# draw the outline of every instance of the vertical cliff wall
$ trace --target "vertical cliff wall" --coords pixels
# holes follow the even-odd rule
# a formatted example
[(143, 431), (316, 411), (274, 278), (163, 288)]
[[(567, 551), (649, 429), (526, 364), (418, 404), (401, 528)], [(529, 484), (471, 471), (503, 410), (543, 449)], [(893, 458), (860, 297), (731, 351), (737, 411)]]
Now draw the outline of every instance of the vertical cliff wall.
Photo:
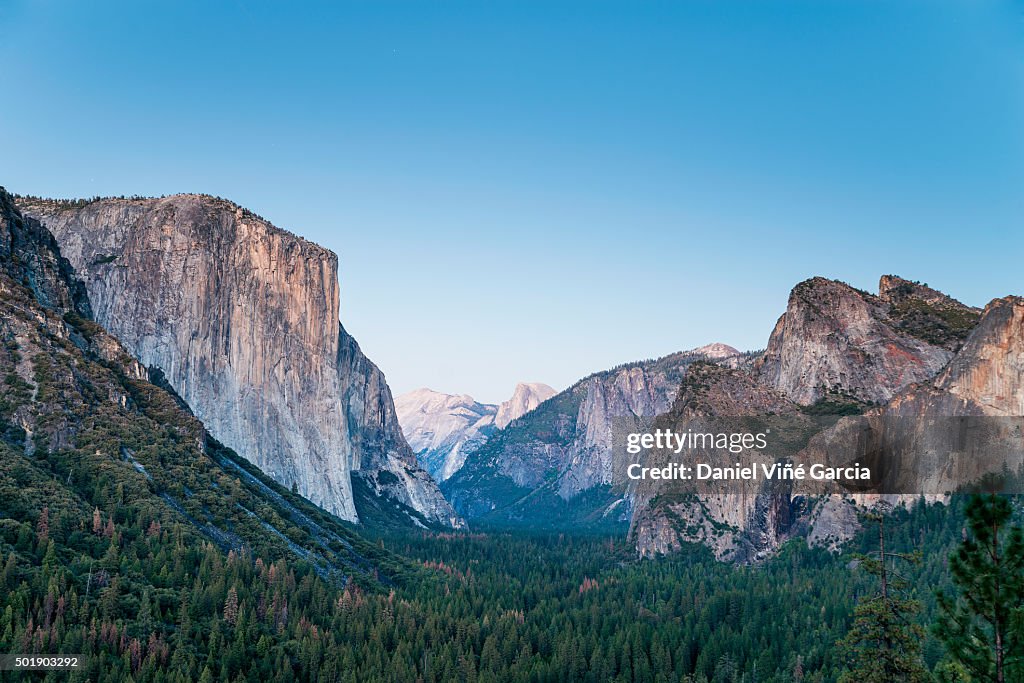
[[(911, 316), (917, 311), (911, 304), (930, 311), (933, 307), (924, 296), (915, 294), (911, 283), (890, 277), (882, 278), (882, 297), (877, 297), (840, 282), (817, 277), (798, 284), (792, 291), (785, 314), (780, 318), (755, 369), (760, 379), (799, 404), (810, 405), (834, 393), (868, 402), (885, 403), (905, 386), (930, 379), (949, 361), (955, 348), (953, 333), (943, 334), (941, 341), (926, 333), (929, 327)], [(898, 300), (899, 307), (883, 297), (896, 295), (896, 281), (911, 286), (906, 295)], [(966, 315), (965, 335), (976, 321), (976, 315)], [(948, 299), (964, 310), (972, 310)], [(920, 292), (934, 291), (920, 286)]]
[(429, 520), (449, 526), (460, 528), (463, 524), (428, 473), (420, 467), (414, 453), (402, 434), (392, 395), (383, 374), (362, 352), (357, 342), (342, 327), (340, 331), (337, 367), (348, 433), (353, 440), (354, 456), (351, 463), (354, 476), (361, 477), (375, 495), (398, 501), (421, 513)]
[[(162, 369), (171, 385), (215, 436), (282, 483), (295, 486), (311, 500), (346, 519), (357, 520), (350, 474), (367, 462), (384, 467), (392, 450), (401, 460), (407, 447), (394, 419), (390, 393), (379, 370), (362, 355), (340, 325), (337, 259), (332, 252), (276, 227), (231, 202), (200, 195), (181, 195), (147, 200), (106, 199), (89, 202), (23, 201), (23, 211), (47, 225), (86, 285), (96, 318), (144, 364)], [(454, 517), (427, 476), (407, 484), (426, 491), (405, 491), (407, 500), (432, 499), (434, 506), (421, 510), (427, 517), (446, 523)]]
[(724, 362), (740, 353), (724, 344), (714, 344), (696, 349), (672, 354), (659, 359), (627, 364), (586, 377), (493, 434), (481, 447), (467, 455), (463, 467), (441, 485), (457, 509), (468, 518), (489, 516), (489, 521), (530, 525), (560, 525), (585, 523), (585, 519), (619, 523), (628, 512), (628, 503), (619, 493), (609, 493), (613, 481), (615, 429), (650, 419), (669, 410), (692, 362), (714, 359)]

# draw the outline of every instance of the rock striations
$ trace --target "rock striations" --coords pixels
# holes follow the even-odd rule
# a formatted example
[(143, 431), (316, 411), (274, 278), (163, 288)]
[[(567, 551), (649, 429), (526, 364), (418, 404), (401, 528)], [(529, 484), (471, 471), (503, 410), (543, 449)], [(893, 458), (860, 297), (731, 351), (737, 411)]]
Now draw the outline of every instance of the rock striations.
[[(127, 377), (162, 376), (216, 437), (283, 483), (347, 520), (401, 512), (417, 523), (460, 527), (460, 514), (491, 524), (536, 527), (612, 527), (627, 532), (642, 557), (675, 552), (691, 542), (707, 545), (720, 559), (755, 562), (795, 535), (834, 549), (857, 528), (856, 507), (894, 499), (909, 479), (937, 496), (995, 471), (993, 453), (1019, 458), (1024, 423), (1024, 298), (997, 298), (981, 312), (925, 285), (883, 275), (877, 296), (822, 277), (796, 285), (763, 353), (745, 355), (721, 343), (598, 372), (557, 393), (543, 384), (518, 384), (511, 399), (498, 406), (421, 389), (393, 401), (386, 380), (340, 323), (337, 260), (333, 253), (273, 226), (232, 203), (206, 196), (182, 195), (160, 200), (22, 201), (26, 216), (0, 201), (0, 261), (11, 319), (33, 317), (15, 304), (26, 295), (65, 316), (46, 314), (57, 335), (122, 368)], [(768, 481), (741, 483), (727, 491), (622, 477), (629, 462), (659, 465), (657, 452), (625, 457), (624, 435), (654, 429), (704, 432), (773, 431), (769, 449), (745, 453), (750, 462), (868, 459), (884, 476), (854, 493)], [(48, 418), (45, 435), (28, 413), (13, 411), (0, 426), (0, 438), (32, 453), (38, 433), (50, 449), (67, 447), (76, 437), (55, 418)], [(729, 467), (736, 454), (707, 450), (703, 461)], [(34, 371), (24, 362), (12, 370), (30, 387)], [(420, 463), (441, 481), (450, 505)]]
[[(937, 308), (928, 297), (915, 296), (914, 285), (890, 276), (882, 279), (881, 296), (874, 296), (833, 280), (813, 278), (797, 285), (792, 291), (785, 314), (778, 321), (763, 355), (755, 367), (760, 379), (799, 404), (809, 405), (834, 394), (872, 403), (885, 403), (905, 386), (931, 378), (950, 360), (955, 332), (942, 334), (942, 344), (925, 332), (925, 324), (906, 324), (913, 304), (922, 310)], [(895, 301), (896, 282), (907, 283), (905, 298)], [(967, 331), (977, 317), (968, 308), (957, 303), (968, 320)]]
[(20, 214), (7, 191), (0, 187), (0, 367), (5, 389), (0, 394), (0, 486), (5, 487), (4, 522), (14, 524), (41, 507), (56, 520), (55, 529), (67, 525), (74, 533), (57, 532), (55, 540), (74, 558), (83, 556), (69, 547), (81, 524), (106, 510), (113, 530), (115, 506), (121, 535), (122, 520), (143, 517), (135, 526), (164, 531), (165, 541), (191, 546), (209, 542), (224, 553), (253, 551), (264, 556), (305, 560), (320, 577), (367, 576), (376, 569), (361, 552), (377, 552), (350, 529), (300, 497), (293, 495), (212, 438), (180, 399), (150, 379), (149, 373), (118, 341), (92, 319), (87, 293), (51, 234), (38, 221)]
[(22, 201), (23, 212), (47, 225), (84, 282), (98, 322), (116, 336), (144, 365), (157, 368), (215, 436), (286, 486), (296, 486), (306, 497), (347, 520), (358, 520), (352, 490), (352, 473), (359, 472), (375, 489), (408, 504), (432, 522), (449, 525), (459, 522), (433, 483), (419, 467), (402, 436), (384, 377), (340, 325), (337, 259), (332, 252), (278, 228), (235, 204), (203, 195), (178, 195), (159, 199), (104, 199), (87, 202)]
[(623, 524), (628, 520), (629, 502), (611, 491), (614, 475), (613, 446), (622, 429), (648, 421), (670, 409), (690, 363), (715, 358), (724, 362), (741, 354), (721, 344), (671, 355), (659, 359), (632, 363), (589, 376), (551, 398), (492, 436), (481, 447), (468, 455), (464, 466), (441, 486), (459, 512), (469, 517), (487, 517), (488, 522), (544, 526), (586, 523)]
[(850, 507), (841, 503), (847, 499), (868, 506), (881, 501), (891, 504), (903, 504), (917, 497), (898, 494), (911, 489), (934, 500), (988, 476), (1021, 471), (1024, 461), (1024, 298), (1011, 296), (993, 300), (984, 310), (979, 321), (948, 365), (930, 381), (907, 387), (885, 405), (871, 409), (862, 416), (843, 418), (833, 427), (815, 435), (797, 458), (809, 463), (827, 457), (840, 461), (875, 459), (872, 464), (881, 472), (875, 492), (820, 498), (811, 513), (810, 541), (832, 546), (851, 537), (857, 526)]
[[(633, 480), (628, 482), (627, 493), (636, 511), (631, 521), (630, 534), (640, 554), (650, 556), (678, 551), (685, 542), (706, 544), (721, 560), (749, 561), (775, 549), (790, 534), (795, 516), (786, 488), (768, 487), (759, 482), (736, 482), (726, 487), (727, 493), (715, 492), (715, 486), (660, 480)], [(775, 390), (760, 383), (749, 372), (706, 362), (692, 365), (671, 409), (655, 421), (653, 428), (668, 429), (680, 434), (688, 431), (718, 433), (744, 432), (751, 429), (749, 418), (753, 416), (770, 416), (759, 422), (756, 431), (768, 431), (798, 439), (813, 429), (813, 422), (799, 407)], [(704, 462), (714, 466), (729, 466), (736, 462), (736, 454), (701, 447), (687, 450), (685, 459)], [(743, 463), (768, 462), (779, 453), (779, 440), (773, 437), (771, 457), (754, 449), (743, 454)], [(678, 458), (654, 453), (644, 464), (657, 467)]]
[[(934, 498), (1000, 470), (1003, 462), (1019, 465), (1024, 401), (1024, 305), (1018, 296), (994, 300), (982, 313), (928, 287), (890, 276), (883, 276), (877, 297), (819, 277), (797, 285), (763, 355), (747, 371), (722, 370), (691, 377), (669, 414), (658, 423), (680, 429), (736, 415), (771, 427), (789, 443), (773, 443), (773, 458), (781, 456), (809, 466), (816, 462), (869, 462), (883, 477), (862, 493), (838, 493), (826, 486), (816, 493), (763, 483), (721, 495), (688, 495), (659, 483), (634, 486), (637, 509), (630, 532), (642, 556), (673, 552), (686, 542), (705, 543), (722, 559), (752, 561), (772, 552), (785, 538), (804, 533), (810, 543), (835, 548), (857, 530), (856, 506), (907, 502), (899, 491), (916, 491)], [(744, 456), (756, 461), (757, 452)]]

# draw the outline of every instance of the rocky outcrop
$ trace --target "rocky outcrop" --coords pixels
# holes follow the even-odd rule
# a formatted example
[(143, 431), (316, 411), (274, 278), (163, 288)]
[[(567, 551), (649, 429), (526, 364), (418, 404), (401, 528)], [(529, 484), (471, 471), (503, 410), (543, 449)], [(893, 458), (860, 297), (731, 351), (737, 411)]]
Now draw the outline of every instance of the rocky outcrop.
[(494, 425), (501, 430), (514, 420), (533, 410), (541, 403), (557, 393), (552, 387), (542, 383), (518, 383), (515, 388), (512, 397), (498, 405), (494, 419)]
[(989, 476), (1017, 472), (1024, 464), (1024, 341), (1024, 298), (1007, 297), (992, 301), (954, 359), (932, 381), (904, 389), (887, 404), (858, 417), (849, 417), (814, 437), (797, 458), (804, 461), (860, 462), (871, 465), (874, 477), (866, 491), (849, 493), (845, 496), (857, 504), (871, 506), (881, 501), (899, 504), (910, 494), (939, 498)]
[(815, 277), (797, 285), (791, 293), (786, 311), (776, 324), (764, 354), (755, 365), (755, 371), (761, 381), (778, 390), (797, 403), (809, 405), (832, 396), (847, 397), (869, 403), (885, 403), (907, 385), (931, 379), (954, 355), (950, 347), (961, 330), (927, 335), (924, 330), (941, 317), (938, 313), (924, 321), (911, 313), (915, 306), (932, 311), (950, 311), (951, 316), (970, 320), (969, 309), (945, 297), (950, 304), (937, 305), (933, 296), (943, 294), (889, 276), (882, 279), (881, 298), (836, 281)]
[[(916, 491), (938, 500), (943, 492), (976, 480), (1005, 461), (990, 455), (1020, 435), (1022, 426), (1010, 420), (968, 427), (954, 416), (1021, 415), (1019, 326), (1011, 299), (992, 302), (979, 322), (979, 312), (929, 287), (893, 276), (883, 276), (877, 297), (834, 281), (816, 278), (797, 285), (763, 355), (752, 363), (721, 363), (731, 368), (692, 365), (675, 406), (654, 425), (680, 430), (741, 432), (752, 421), (773, 431), (770, 452), (745, 451), (741, 461), (847, 464), (861, 462), (887, 475), (854, 492), (820, 484), (740, 483), (722, 487), (643, 481), (630, 487), (635, 509), (629, 533), (642, 557), (676, 551), (686, 543), (707, 544), (720, 559), (752, 561), (771, 553), (788, 537), (805, 534), (809, 543), (836, 549), (859, 529), (858, 508), (906, 503), (900, 491)], [(728, 465), (734, 456), (699, 451), (689, 456), (712, 465)], [(647, 456), (660, 464), (669, 461), (661, 453)], [(864, 416), (842, 416), (867, 410)]]
[(936, 388), (977, 406), (986, 416), (1024, 416), (1024, 297), (1010, 296), (991, 301), (986, 307), (980, 321), (956, 356), (934, 382)]
[[(981, 314), (929, 288), (892, 277), (883, 277), (879, 297), (894, 307), (911, 303), (914, 310), (928, 314), (909, 318), (917, 330), (927, 329), (934, 339), (959, 350), (937, 375), (901, 388), (886, 404), (869, 409), (862, 415), (841, 418), (835, 425), (819, 424), (805, 446), (792, 457), (796, 464), (824, 463), (833, 465), (862, 464), (871, 468), (872, 479), (854, 488), (822, 485), (791, 492), (790, 503), (804, 501), (799, 527), (806, 530), (808, 543), (836, 549), (859, 530), (858, 509), (906, 505), (921, 498), (943, 500), (947, 494), (974, 484), (989, 476), (1002, 476), (1024, 466), (1021, 435), (1024, 431), (1024, 298), (1008, 297), (992, 301)], [(899, 311), (887, 310), (887, 320), (900, 327)], [(659, 526), (654, 547), (665, 546), (665, 531)], [(969, 324), (971, 329), (965, 337), (958, 329)]]
[(340, 326), (337, 257), (329, 251), (278, 228), (235, 204), (203, 195), (180, 195), (146, 200), (105, 199), (88, 202), (23, 201), (23, 210), (48, 226), (86, 285), (97, 321), (119, 338), (144, 365), (158, 368), (214, 436), (287, 486), (296, 486), (306, 497), (347, 520), (357, 520), (350, 479), (354, 470), (378, 482), (386, 471), (380, 490), (410, 503), (429, 519), (446, 525), (455, 517), (428, 476), (419, 469), (400, 432), (384, 378)]
[(468, 395), (450, 395), (423, 388), (398, 396), (395, 403), (399, 421), (409, 444), (416, 454), (421, 464), (439, 482), (449, 478), (462, 467), (468, 452), (480, 446), (496, 429), (494, 422), (497, 406), (478, 402)]
[[(875, 446), (879, 439), (865, 439), (864, 422), (887, 410), (911, 421), (886, 433), (913, 437), (929, 445), (924, 456), (908, 454), (911, 475), (937, 489), (952, 479), (920, 479), (931, 469), (942, 472), (942, 445), (955, 442), (955, 436), (934, 428), (931, 415), (988, 414), (997, 407), (1007, 414), (1020, 414), (1018, 362), (1013, 354), (1012, 314), (993, 303), (979, 323), (979, 312), (929, 287), (893, 276), (884, 276), (876, 296), (835, 281), (815, 277), (796, 286), (763, 354), (744, 354), (718, 344), (657, 360), (631, 364), (588, 377), (490, 438), (444, 486), (459, 511), (490, 522), (529, 525), (628, 521), (630, 537), (642, 557), (677, 551), (688, 543), (707, 544), (720, 559), (747, 562), (767, 556), (788, 538), (803, 534), (813, 543), (836, 548), (858, 528), (857, 506), (899, 502), (897, 494), (885, 489), (840, 492), (820, 484), (739, 481), (725, 486), (681, 484), (649, 479), (629, 481), (622, 476), (626, 461), (657, 467), (677, 459), (655, 450), (625, 459), (621, 442), (625, 432), (649, 432), (659, 429), (720, 433), (748, 432), (754, 424), (773, 433), (767, 450), (744, 449), (743, 455), (701, 448), (688, 451), (687, 458), (713, 466), (765, 463), (810, 464), (810, 459), (841, 465), (844, 445)], [(1009, 424), (992, 431), (1003, 438), (1018, 427)]]
[[(32, 520), (26, 513), (40, 509), (77, 533), (101, 509), (109, 514), (112, 529), (115, 512), (129, 520), (144, 514), (151, 546), (211, 544), (227, 561), (230, 552), (304, 561), (318, 575), (340, 582), (356, 574), (370, 579), (377, 570), (361, 552), (379, 553), (345, 525), (283, 488), (211, 438), (187, 407), (132, 357), (116, 339), (91, 319), (87, 293), (51, 234), (36, 220), (20, 215), (8, 193), (0, 188), (0, 365), (5, 387), (0, 394), (0, 484), (5, 492), (5, 522)], [(80, 557), (80, 543), (61, 530), (49, 541), (51, 554)]]
[(72, 264), (61, 254), (54, 236), (36, 220), (22, 215), (15, 206), (13, 198), (0, 186), (0, 269), (14, 281), (28, 287), (40, 305), (55, 310), (74, 312), (87, 318), (92, 316), (85, 286), (75, 278)]
[(879, 298), (889, 304), (888, 314), (901, 332), (954, 352), (958, 350), (979, 320), (981, 310), (966, 305), (926, 285), (906, 280), (897, 276), (887, 275), (881, 277), (879, 285)]
[[(625, 523), (629, 519), (630, 504), (620, 492), (613, 491), (615, 446), (623, 430), (650, 421), (670, 408), (690, 364), (709, 358), (700, 350), (673, 354), (660, 359), (628, 364), (590, 376), (547, 400), (520, 419), (492, 435), (482, 447), (469, 455), (463, 468), (441, 486), (460, 513), (473, 517), (488, 516), (491, 520), (536, 526), (580, 521)], [(716, 345), (712, 352), (720, 358), (725, 345)]]
[(518, 383), (512, 397), (499, 405), (479, 403), (467, 395), (449, 395), (423, 388), (399, 396), (394, 403), (406, 438), (421, 464), (439, 482), (449, 478), (462, 467), (468, 453), (482, 446), (490, 435), (531, 411), (557, 392), (547, 385), (539, 383)]
[(423, 515), (428, 521), (460, 529), (464, 524), (441, 493), (435, 480), (420, 466), (414, 453), (403, 436), (392, 396), (383, 374), (362, 352), (357, 342), (341, 327), (337, 368), (341, 384), (342, 401), (347, 421), (347, 433), (352, 437), (354, 457), (352, 461), (353, 477), (361, 477), (375, 496), (396, 501)]
[[(802, 504), (793, 500), (788, 486), (776, 482), (738, 481), (725, 485), (693, 481), (645, 479), (628, 481), (627, 491), (635, 511), (630, 527), (630, 537), (642, 558), (676, 552), (686, 543), (699, 543), (709, 547), (720, 560), (751, 561), (772, 552), (797, 529)], [(798, 450), (814, 430), (814, 420), (778, 392), (757, 382), (748, 372), (706, 362), (692, 364), (672, 408), (654, 422), (650, 429), (667, 429), (677, 433), (741, 433), (753, 430), (771, 433), (770, 452), (751, 449), (741, 455), (703, 445), (686, 451), (684, 456), (657, 450), (629, 459), (654, 468), (678, 461), (701, 462), (716, 467), (731, 466), (740, 459), (745, 465), (772, 462)]]

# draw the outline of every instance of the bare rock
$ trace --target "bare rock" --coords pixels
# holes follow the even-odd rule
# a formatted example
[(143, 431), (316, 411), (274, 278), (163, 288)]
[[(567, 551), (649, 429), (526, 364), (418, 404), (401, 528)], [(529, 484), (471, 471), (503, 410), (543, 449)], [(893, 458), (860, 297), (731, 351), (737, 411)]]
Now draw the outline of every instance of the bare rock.
[(905, 317), (894, 317), (893, 301), (919, 301), (911, 291), (904, 299), (895, 298), (893, 278), (883, 278), (883, 290), (888, 300), (855, 289), (841, 282), (815, 277), (799, 284), (792, 290), (786, 311), (776, 324), (764, 354), (755, 365), (754, 370), (761, 380), (800, 404), (809, 405), (835, 394), (870, 403), (886, 403), (903, 387), (933, 378), (954, 354), (950, 349), (915, 336)]
[(401, 483), (388, 491), (423, 508), (420, 512), (442, 523), (455, 517), (428, 476), (420, 476), (414, 459), (399, 430), (390, 395), (380, 371), (369, 362), (340, 325), (337, 259), (332, 252), (280, 229), (233, 203), (203, 195), (177, 195), (159, 199), (105, 199), (88, 202), (24, 201), (23, 210), (49, 227), (86, 286), (97, 321), (115, 335), (144, 365), (161, 369), (169, 383), (217, 438), (287, 486), (295, 485), (309, 499), (347, 520), (357, 520), (351, 482), (353, 470), (373, 475), (372, 468), (394, 468)]

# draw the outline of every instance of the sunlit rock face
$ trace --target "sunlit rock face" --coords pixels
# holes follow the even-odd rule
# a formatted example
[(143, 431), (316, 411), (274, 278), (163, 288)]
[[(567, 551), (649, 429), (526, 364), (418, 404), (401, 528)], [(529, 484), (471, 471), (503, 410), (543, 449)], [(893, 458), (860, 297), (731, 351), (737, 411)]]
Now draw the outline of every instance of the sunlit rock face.
[(517, 383), (511, 398), (501, 403), (497, 408), (494, 421), (497, 428), (503, 428), (516, 419), (535, 409), (541, 403), (557, 393), (552, 387), (541, 383)]
[(729, 364), (744, 355), (721, 343), (650, 360), (634, 362), (591, 375), (546, 400), (489, 437), (483, 445), (469, 454), (462, 468), (441, 486), (460, 513), (472, 518), (488, 516), (498, 522), (527, 526), (597, 524), (628, 524), (631, 501), (613, 488), (615, 443), (623, 425), (649, 421), (671, 408), (689, 367), (694, 362), (711, 360)]
[[(809, 543), (836, 549), (859, 529), (858, 508), (900, 505), (921, 498), (940, 500), (946, 492), (998, 470), (1003, 461), (1018, 465), (1024, 401), (1024, 317), (1020, 297), (997, 298), (982, 313), (924, 285), (893, 276), (882, 276), (877, 297), (836, 281), (816, 278), (797, 284), (763, 354), (750, 363), (691, 366), (674, 406), (655, 422), (656, 426), (730, 431), (731, 418), (740, 417), (773, 427), (771, 453), (745, 452), (743, 462), (784, 457), (810, 468), (814, 463), (866, 463), (886, 477), (856, 492), (825, 485), (800, 486), (756, 484), (732, 485), (726, 495), (646, 481), (630, 485), (634, 511), (629, 532), (641, 556), (675, 552), (689, 541), (708, 545), (719, 558), (748, 562), (771, 554), (786, 538), (804, 535)], [(727, 465), (730, 458), (702, 452), (698, 460)], [(966, 438), (963, 418), (969, 418), (972, 431)], [(844, 416), (849, 409), (864, 415)]]
[(468, 453), (480, 447), (491, 434), (533, 410), (557, 392), (549, 386), (541, 383), (518, 383), (515, 388), (512, 397), (498, 405), (480, 403), (468, 395), (450, 395), (424, 388), (418, 389), (399, 396), (395, 402), (399, 420), (406, 438), (423, 467), (439, 482), (448, 479), (462, 467)]
[[(838, 394), (869, 402), (885, 403), (905, 386), (932, 378), (953, 356), (956, 340), (954, 335), (931, 336), (925, 323), (915, 324), (909, 300), (924, 312), (939, 305), (919, 296), (935, 291), (908, 292), (901, 296), (892, 276), (882, 279), (881, 296), (875, 296), (833, 280), (814, 278), (798, 284), (792, 291), (786, 311), (775, 326), (764, 354), (754, 367), (760, 379), (799, 404), (810, 405), (830, 394)], [(973, 310), (947, 298), (965, 311), (963, 315), (972, 327), (977, 317)]]
[[(842, 418), (834, 427), (815, 436), (798, 458), (808, 463), (829, 458), (835, 461), (863, 461), (873, 453), (877, 454), (873, 465), (887, 473), (877, 492), (842, 496), (846, 500), (864, 508), (880, 504), (905, 505), (921, 497), (934, 501), (985, 477), (1019, 471), (1024, 462), (1024, 298), (1011, 296), (993, 300), (984, 310), (979, 321), (948, 365), (932, 380), (905, 388), (886, 404), (868, 411), (862, 416)], [(838, 504), (833, 495), (816, 504), (822, 514), (812, 517), (811, 541), (830, 537), (833, 542), (848, 539), (858, 527), (849, 523), (852, 509)], [(902, 495), (913, 490), (918, 495)]]
[[(96, 318), (144, 364), (158, 368), (214, 436), (285, 485), (295, 485), (302, 494), (348, 521), (358, 519), (352, 492), (352, 472), (362, 472), (382, 494), (395, 496), (434, 520), (447, 524), (456, 518), (430, 478), (418, 466), (400, 431), (386, 380), (340, 325), (337, 257), (332, 252), (277, 227), (233, 203), (203, 195), (178, 195), (159, 199), (105, 199), (88, 202), (23, 201), (22, 211), (44, 223), (54, 234), (62, 250), (85, 283)], [(379, 483), (381, 470), (395, 475)]]

